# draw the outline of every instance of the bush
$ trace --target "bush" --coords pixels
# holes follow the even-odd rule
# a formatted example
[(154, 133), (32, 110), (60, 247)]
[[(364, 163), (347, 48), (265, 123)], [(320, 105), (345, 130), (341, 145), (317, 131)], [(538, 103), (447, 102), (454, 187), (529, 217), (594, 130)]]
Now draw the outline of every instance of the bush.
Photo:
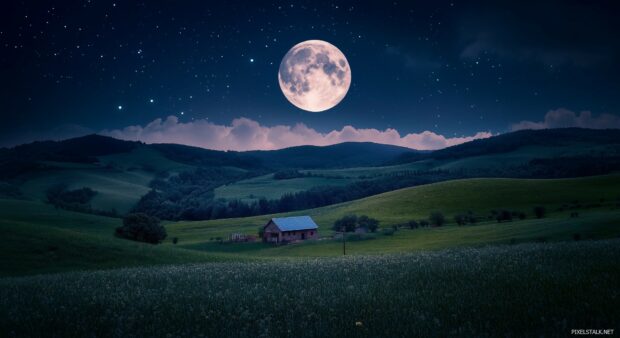
[(391, 236), (393, 235), (395, 231), (392, 229), (383, 229), (382, 232), (383, 235), (387, 236)]
[(126, 215), (123, 219), (123, 226), (116, 228), (115, 235), (118, 237), (136, 241), (154, 244), (158, 244), (166, 238), (167, 234), (165, 228), (161, 226), (158, 218), (142, 213), (133, 213)]
[(427, 220), (420, 220), (419, 224), (420, 224), (421, 227), (425, 227), (429, 226), (429, 221)]
[(369, 231), (373, 233), (378, 229), (379, 222), (377, 219), (371, 218), (365, 215), (361, 215), (357, 220), (357, 226), (360, 227), (365, 228)]
[(535, 207), (534, 208), (534, 213), (537, 219), (538, 218), (542, 218), (545, 216), (546, 210), (543, 206), (537, 206)]
[(303, 173), (297, 170), (283, 170), (277, 172), (273, 174), (273, 179), (278, 180), (282, 180), (296, 178), (301, 178), (309, 176), (309, 174)]
[(176, 245), (178, 242), (178, 237), (174, 237), (172, 240), (172, 243)]
[(357, 227), (358, 217), (355, 215), (346, 215), (341, 218), (335, 221), (335, 222), (333, 226), (333, 230), (338, 231), (342, 231), (351, 232), (355, 231), (356, 225)]
[(72, 190), (68, 190), (68, 186), (65, 184), (56, 184), (49, 188), (46, 192), (47, 201), (51, 204), (59, 207), (75, 205), (87, 205), (90, 201), (96, 194), (96, 192), (90, 188), (84, 187), (80, 189)]
[(436, 227), (442, 226), (445, 222), (445, 216), (440, 212), (432, 212), (429, 218), (430, 223), (434, 226), (438, 226)]
[(512, 221), (513, 213), (507, 210), (502, 210), (496, 214), (496, 219), (498, 223), (501, 223), (503, 221)]
[(477, 222), (476, 216), (474, 215), (472, 211), (468, 211), (467, 213), (463, 214), (458, 214), (454, 216), (454, 218), (455, 222), (459, 225), (465, 225), (469, 223), (474, 224)]
[(410, 220), (407, 224), (407, 225), (410, 229), (414, 229), (419, 227), (419, 226), (418, 222), (414, 220)]

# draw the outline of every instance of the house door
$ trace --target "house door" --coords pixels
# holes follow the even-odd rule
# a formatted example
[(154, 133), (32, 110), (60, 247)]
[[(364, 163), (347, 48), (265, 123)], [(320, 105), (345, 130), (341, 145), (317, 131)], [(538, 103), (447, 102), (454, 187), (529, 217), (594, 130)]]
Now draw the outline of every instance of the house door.
[(304, 233), (301, 234), (301, 239), (304, 240), (305, 240), (306, 236), (306, 234)]

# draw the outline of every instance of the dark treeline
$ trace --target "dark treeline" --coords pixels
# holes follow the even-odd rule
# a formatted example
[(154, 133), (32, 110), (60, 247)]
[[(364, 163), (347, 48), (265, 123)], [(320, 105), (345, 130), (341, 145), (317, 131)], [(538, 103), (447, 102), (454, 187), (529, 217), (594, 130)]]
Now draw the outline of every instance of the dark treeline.
[(608, 174), (620, 171), (620, 155), (609, 154), (604, 156), (599, 155), (566, 156), (546, 158), (535, 158), (524, 164), (485, 168), (463, 169), (458, 170), (462, 176), (471, 177), (494, 177), (517, 178), (534, 178), (538, 179), (582, 177)]
[[(397, 189), (458, 178), (460, 174), (454, 174), (447, 171), (412, 172), (396, 173), (372, 180), (363, 180), (344, 186), (330, 186), (318, 187), (305, 191), (286, 194), (278, 199), (268, 200), (264, 198), (251, 202), (246, 202), (238, 200), (219, 200), (213, 199), (213, 192), (206, 187), (194, 188), (177, 185), (178, 189), (176, 193), (153, 190), (143, 197), (133, 210), (135, 212), (143, 212), (163, 219), (176, 220), (200, 220), (224, 218), (241, 217), (300, 210), (314, 208), (349, 201)], [(202, 195), (191, 189), (203, 189)], [(184, 191), (190, 195), (183, 195)]]
[[(532, 160), (526, 165), (519, 165), (488, 169), (462, 169), (451, 171), (403, 171), (391, 173), (383, 173), (369, 177), (360, 177), (360, 180), (345, 186), (323, 186), (300, 192), (286, 194), (278, 199), (268, 200), (264, 198), (250, 202), (239, 200), (215, 200), (213, 190), (218, 186), (265, 173), (254, 171), (247, 172), (226, 170), (221, 168), (210, 168), (198, 169), (192, 172), (184, 172), (176, 176), (156, 179), (151, 185), (154, 189), (142, 198), (134, 208), (133, 212), (143, 212), (162, 219), (175, 220), (202, 220), (250, 216), (308, 209), (345, 202), (397, 189), (460, 178), (485, 177), (542, 178), (576, 177), (605, 174), (620, 170), (620, 157), (575, 156)], [(274, 174), (275, 179), (286, 179), (313, 176), (296, 170), (283, 170)]]
[[(180, 173), (176, 175), (162, 174), (150, 183), (152, 190), (140, 199), (131, 211), (136, 212), (142, 212), (163, 219), (171, 220), (186, 219), (183, 215), (187, 213), (193, 214), (195, 210), (209, 210), (214, 217), (198, 218), (191, 219), (205, 219), (222, 218), (218, 210), (228, 210), (228, 205), (220, 209), (219, 203), (215, 203), (213, 191), (216, 187), (265, 173), (258, 171), (246, 171), (235, 169), (216, 167), (206, 167)], [(240, 209), (233, 203), (229, 208)], [(231, 212), (227, 211), (224, 215)]]
[(311, 177), (312, 175), (311, 173), (307, 172), (301, 172), (298, 170), (292, 169), (288, 169), (290, 170), (282, 170), (277, 172), (273, 174), (273, 179), (278, 180), (283, 180), (287, 179), (300, 178)]
[(115, 217), (117, 214), (116, 210), (105, 210), (93, 209), (90, 203), (93, 197), (96, 196), (97, 192), (87, 187), (71, 190), (68, 189), (68, 185), (60, 183), (52, 186), (46, 190), (46, 202), (54, 206), (54, 207), (67, 210)]

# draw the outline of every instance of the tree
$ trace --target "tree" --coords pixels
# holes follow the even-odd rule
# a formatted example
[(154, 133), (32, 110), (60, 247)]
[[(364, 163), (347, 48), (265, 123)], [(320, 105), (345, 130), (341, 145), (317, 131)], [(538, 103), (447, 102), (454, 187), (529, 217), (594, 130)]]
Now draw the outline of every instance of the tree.
[(462, 214), (458, 214), (454, 216), (455, 222), (459, 225), (465, 225), (467, 222), (467, 216)]
[(418, 227), (419, 226), (418, 222), (414, 220), (410, 220), (407, 224), (408, 225), (410, 229), (414, 229)]
[(346, 232), (351, 232), (355, 231), (355, 228), (357, 224), (357, 216), (355, 215), (346, 215), (341, 218), (335, 221), (333, 228), (336, 231), (343, 231), (343, 227)]
[(165, 228), (161, 226), (158, 218), (142, 213), (133, 213), (126, 215), (123, 219), (123, 226), (116, 228), (115, 235), (118, 237), (136, 241), (154, 244), (158, 244), (166, 238), (167, 234)]
[(538, 218), (542, 218), (545, 216), (546, 210), (543, 206), (537, 206), (535, 207), (534, 208), (534, 213), (537, 219)]
[(364, 228), (365, 228), (369, 231), (375, 233), (378, 228), (379, 222), (377, 219), (371, 218), (365, 215), (361, 215), (357, 220), (357, 226)]
[(507, 210), (501, 210), (501, 211), (497, 213), (496, 219), (498, 223), (501, 223), (503, 221), (512, 221), (512, 219), (513, 213)]
[(445, 222), (445, 216), (440, 212), (432, 212), (429, 218), (430, 223), (435, 226), (442, 226)]

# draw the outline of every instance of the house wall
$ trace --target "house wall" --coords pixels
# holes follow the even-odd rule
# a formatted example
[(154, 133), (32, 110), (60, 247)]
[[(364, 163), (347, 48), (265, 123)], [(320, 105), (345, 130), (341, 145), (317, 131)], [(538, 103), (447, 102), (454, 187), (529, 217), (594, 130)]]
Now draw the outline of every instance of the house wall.
[(304, 240), (311, 239), (316, 239), (318, 238), (318, 234), (316, 229), (312, 229), (310, 230), (306, 230), (290, 231), (282, 232), (282, 240), (285, 241), (291, 241), (302, 240), (302, 234), (305, 234)]
[(274, 223), (270, 221), (265, 227), (264, 231), (263, 240), (263, 241), (268, 242), (280, 242), (282, 239), (282, 235), (279, 229)]

